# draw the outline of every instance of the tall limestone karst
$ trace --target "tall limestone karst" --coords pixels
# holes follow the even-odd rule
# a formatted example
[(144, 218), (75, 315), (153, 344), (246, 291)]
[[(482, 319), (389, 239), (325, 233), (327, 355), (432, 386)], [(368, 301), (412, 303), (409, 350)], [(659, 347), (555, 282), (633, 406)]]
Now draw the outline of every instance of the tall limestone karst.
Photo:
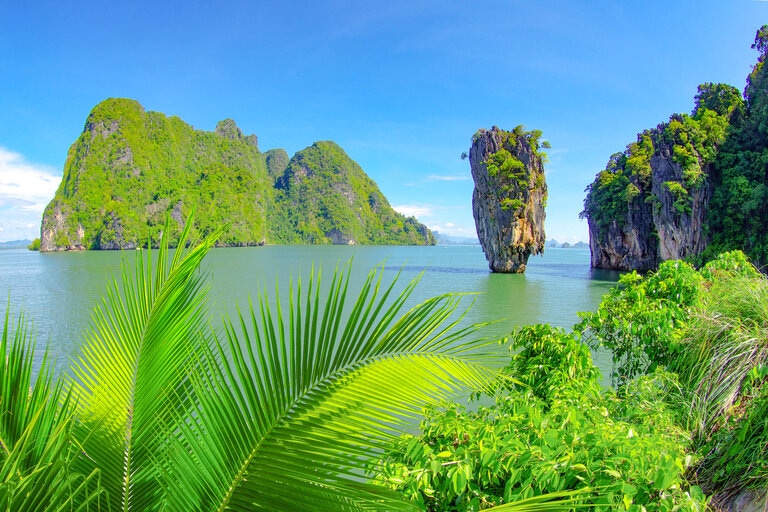
[(490, 130), (481, 129), (474, 134), (469, 155), (471, 170), (475, 185), (472, 202), (477, 233), (492, 272), (505, 273), (524, 273), (529, 256), (543, 253), (545, 240), (544, 226), (547, 190), (540, 148), (550, 146), (545, 142), (540, 143), (541, 131), (525, 131), (521, 125), (510, 131), (504, 131), (495, 126)]
[(588, 219), (592, 267), (644, 271), (654, 269), (664, 260), (673, 259), (696, 258), (708, 248), (710, 233), (707, 226), (709, 202), (717, 185), (716, 156), (728, 133), (730, 120), (742, 105), (738, 90), (725, 84), (704, 84), (699, 87), (693, 114), (674, 114), (668, 122), (639, 134), (636, 142), (629, 144), (624, 152), (612, 155), (605, 169), (598, 173), (594, 182), (588, 186), (582, 216)]
[(758, 60), (748, 77), (743, 96), (731, 85), (709, 83), (699, 86), (692, 115), (674, 114), (669, 121), (643, 133), (626, 150), (611, 157), (607, 166), (588, 187), (583, 216), (589, 220), (592, 266), (624, 270), (652, 270), (664, 259), (687, 258), (699, 264), (722, 252), (736, 249), (744, 251), (759, 268), (768, 264), (768, 130), (768, 68), (764, 65), (768, 54), (768, 26), (764, 25), (757, 31), (753, 48), (759, 52)]
[(281, 243), (369, 243), (422, 244), (435, 243), (427, 227), (394, 211), (371, 179), (334, 143), (318, 143), (290, 159), (282, 148), (260, 153), (256, 135), (245, 136), (231, 118), (220, 122), (213, 132), (197, 130), (178, 118), (145, 110), (138, 102), (128, 99), (108, 99), (96, 106), (88, 117), (82, 134), (70, 148), (59, 190), (44, 212), (41, 229), (41, 251), (88, 249), (129, 249), (157, 243), (167, 214), (172, 217), (171, 227), (177, 235), (189, 213), (195, 211), (195, 230), (202, 235), (223, 224), (229, 225), (219, 244), (229, 246)]

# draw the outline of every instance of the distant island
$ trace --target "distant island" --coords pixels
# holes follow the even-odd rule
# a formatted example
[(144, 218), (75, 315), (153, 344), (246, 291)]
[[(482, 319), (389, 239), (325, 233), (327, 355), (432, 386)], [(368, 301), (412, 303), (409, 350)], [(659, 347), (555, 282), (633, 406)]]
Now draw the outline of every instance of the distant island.
[(435, 245), (435, 237), (426, 226), (395, 211), (374, 181), (333, 141), (318, 141), (290, 158), (283, 148), (260, 152), (256, 135), (244, 135), (231, 118), (219, 122), (214, 132), (197, 130), (178, 118), (146, 110), (134, 99), (111, 98), (98, 104), (88, 115), (83, 132), (70, 148), (60, 186), (43, 214), (40, 251), (99, 249), (130, 249), (158, 244), (166, 216), (171, 216), (173, 233), (177, 238), (189, 213), (195, 211), (195, 232), (201, 236), (226, 223), (228, 227), (219, 244), (225, 246), (248, 246), (270, 244), (372, 244)]
[(15, 240), (0, 242), (0, 249), (9, 249), (26, 248), (32, 244), (32, 240), (23, 239), (25, 240)]
[(432, 231), (436, 239), (436, 243), (439, 245), (479, 245), (479, 241), (477, 237), (464, 237), (454, 236), (442, 233), (437, 231)]
[(579, 241), (572, 244), (568, 242), (561, 243), (554, 239), (551, 239), (546, 242), (545, 247), (550, 248), (567, 248), (588, 249), (589, 245), (583, 241)]

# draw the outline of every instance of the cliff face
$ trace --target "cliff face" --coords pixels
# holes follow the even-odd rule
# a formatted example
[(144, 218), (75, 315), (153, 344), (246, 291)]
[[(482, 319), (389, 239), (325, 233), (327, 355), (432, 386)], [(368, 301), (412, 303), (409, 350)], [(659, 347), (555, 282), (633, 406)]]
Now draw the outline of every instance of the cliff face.
[[(171, 227), (177, 236), (190, 211), (196, 211), (194, 229), (202, 235), (226, 223), (229, 227), (219, 244), (228, 246), (259, 245), (267, 243), (371, 243), (426, 244), (434, 240), (426, 227), (393, 211), (373, 181), (348, 157), (330, 171), (325, 166), (337, 163), (335, 154), (344, 152), (333, 143), (319, 143), (316, 158), (307, 160), (299, 154), (290, 161), (282, 148), (260, 153), (256, 135), (244, 135), (231, 118), (219, 122), (214, 132), (197, 130), (176, 117), (146, 111), (137, 101), (126, 99), (108, 99), (96, 106), (88, 117), (83, 132), (69, 150), (62, 181), (55, 196), (44, 212), (41, 228), (41, 251), (93, 249), (129, 249), (158, 243), (166, 215), (175, 220)], [(292, 179), (302, 175), (316, 177), (308, 180)], [(336, 180), (320, 179), (329, 174), (336, 175)]]
[(658, 238), (658, 254), (660, 261), (675, 259), (683, 259), (700, 254), (708, 246), (708, 240), (704, 229), (705, 217), (712, 190), (711, 182), (708, 178), (710, 174), (710, 165), (700, 161), (699, 165), (704, 168), (701, 182), (686, 189), (687, 196), (671, 184), (680, 183), (683, 188), (686, 182), (681, 165), (673, 160), (671, 145), (666, 144), (658, 148), (657, 152), (650, 160), (653, 180), (651, 194), (658, 200), (653, 209), (653, 222)]
[[(695, 165), (702, 171), (695, 182), (687, 178), (682, 164), (674, 159), (674, 145), (664, 134), (667, 125), (661, 125), (655, 129), (644, 132), (624, 154), (614, 155), (606, 170), (601, 173), (591, 187), (587, 202), (600, 199), (606, 204), (609, 195), (614, 210), (608, 213), (598, 212), (588, 217), (592, 266), (596, 268), (645, 271), (654, 269), (663, 261), (670, 259), (682, 259), (699, 255), (707, 247), (708, 241), (704, 228), (708, 203), (712, 193), (711, 165), (697, 155)], [(599, 198), (601, 185), (603, 196)]]
[(529, 256), (542, 253), (545, 242), (544, 224), (547, 190), (541, 156), (538, 151), (540, 131), (524, 132), (521, 126), (510, 132), (494, 127), (490, 130), (482, 129), (475, 134), (469, 154), (471, 170), (475, 185), (472, 202), (475, 222), (479, 240), (493, 272), (510, 273), (524, 273)]
[(732, 134), (732, 119), (738, 118), (744, 107), (738, 89), (724, 84), (701, 84), (695, 97), (696, 105), (692, 114), (674, 114), (667, 122), (639, 134), (636, 141), (628, 145), (624, 152), (614, 154), (588, 187), (582, 217), (588, 218), (592, 267), (643, 271), (655, 269), (662, 261), (673, 259), (701, 259), (709, 249), (709, 235), (717, 232), (712, 223), (712, 219), (733, 217), (728, 211), (711, 211), (709, 206), (722, 182), (722, 166), (729, 163), (718, 156), (722, 147), (726, 146)]

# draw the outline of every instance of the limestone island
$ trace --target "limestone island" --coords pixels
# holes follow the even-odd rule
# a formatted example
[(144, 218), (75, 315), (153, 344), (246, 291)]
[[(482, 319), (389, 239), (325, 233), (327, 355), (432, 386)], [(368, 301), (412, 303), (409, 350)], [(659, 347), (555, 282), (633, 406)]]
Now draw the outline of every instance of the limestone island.
[(544, 224), (547, 189), (542, 160), (546, 156), (540, 149), (549, 147), (549, 142), (540, 140), (542, 134), (540, 130), (526, 131), (521, 125), (510, 131), (502, 130), (495, 126), (489, 130), (481, 129), (474, 134), (469, 155), (471, 170), (475, 186), (472, 199), (473, 213), (479, 240), (488, 261), (491, 271), (501, 273), (521, 273), (525, 271), (529, 256), (543, 253), (545, 242)]

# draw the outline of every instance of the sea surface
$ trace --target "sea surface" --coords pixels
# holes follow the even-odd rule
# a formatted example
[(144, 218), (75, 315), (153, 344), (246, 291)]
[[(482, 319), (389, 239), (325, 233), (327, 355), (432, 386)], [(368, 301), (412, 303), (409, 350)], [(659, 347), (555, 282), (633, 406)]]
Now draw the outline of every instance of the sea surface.
[[(385, 284), (398, 277), (397, 286), (402, 289), (410, 280), (421, 277), (410, 301), (410, 305), (447, 292), (464, 292), (470, 294), (465, 301), (471, 308), (464, 323), (497, 321), (485, 334), (501, 338), (519, 325), (547, 323), (568, 329), (579, 320), (576, 312), (596, 310), (602, 296), (618, 280), (618, 273), (591, 269), (588, 249), (547, 248), (544, 255), (531, 257), (525, 274), (505, 275), (490, 273), (481, 246), (440, 245), (431, 247), (376, 246), (277, 246), (213, 249), (202, 265), (210, 284), (209, 305), (215, 324), (249, 307), (249, 301), (257, 302), (260, 293), (286, 302), (291, 282), (307, 282), (313, 268), (322, 272), (322, 282), (329, 283), (335, 269), (351, 265), (350, 296), (354, 298), (366, 276), (374, 268), (382, 269)], [(63, 369), (77, 354), (83, 335), (89, 327), (92, 309), (101, 299), (109, 282), (120, 277), (121, 260), (134, 261), (136, 252), (95, 251), (44, 254), (23, 249), (0, 250), (0, 312), (5, 313), (10, 302), (10, 317), (13, 322), (21, 312), (38, 340), (39, 349), (47, 346), (56, 365)], [(605, 372), (608, 359), (597, 353), (596, 362)]]

